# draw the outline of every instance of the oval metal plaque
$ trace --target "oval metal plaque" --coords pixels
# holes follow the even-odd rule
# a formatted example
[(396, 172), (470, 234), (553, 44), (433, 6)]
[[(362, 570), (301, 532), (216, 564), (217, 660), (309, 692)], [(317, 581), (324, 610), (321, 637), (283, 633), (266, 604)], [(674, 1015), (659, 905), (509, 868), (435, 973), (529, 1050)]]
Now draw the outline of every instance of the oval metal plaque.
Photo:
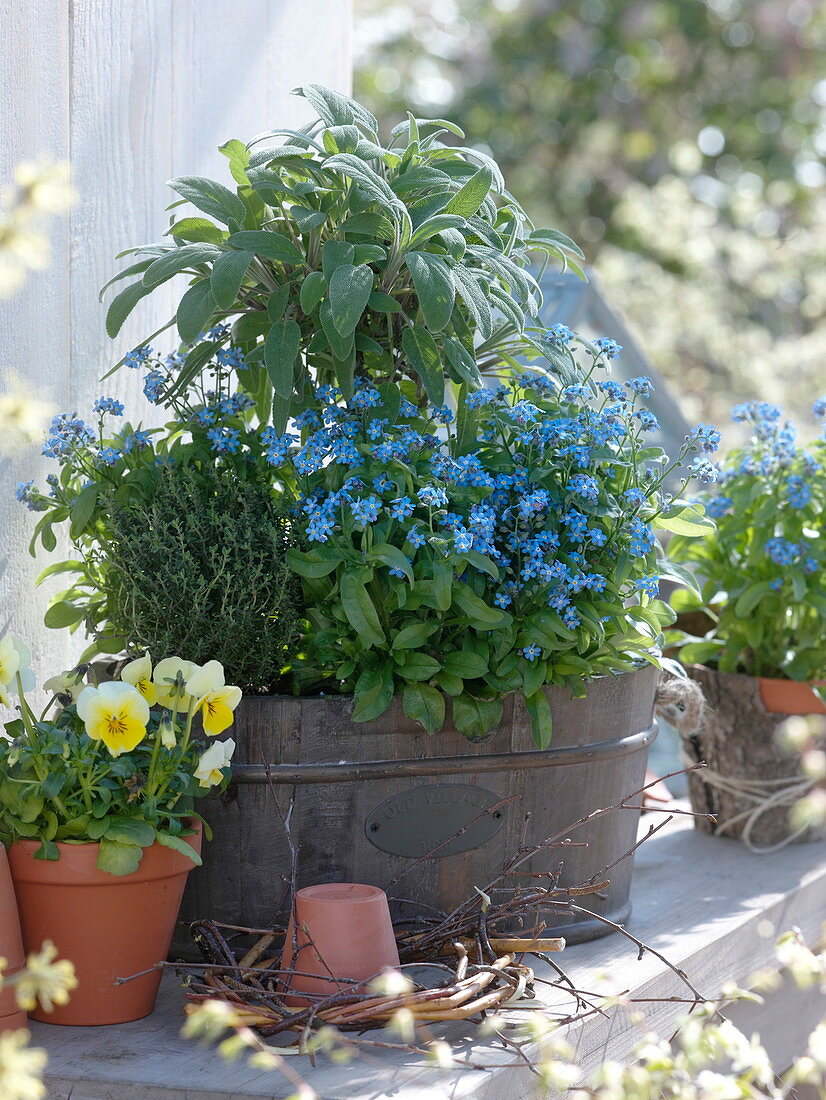
[(422, 786), (404, 791), (382, 802), (372, 810), (365, 823), (366, 837), (376, 847), (390, 854), (409, 857), (420, 857), (432, 852), (432, 858), (441, 858), (476, 848), (488, 842), (504, 825), (506, 808), (485, 813), (489, 808), (502, 800), (502, 796), (481, 787), (468, 784), (445, 783)]

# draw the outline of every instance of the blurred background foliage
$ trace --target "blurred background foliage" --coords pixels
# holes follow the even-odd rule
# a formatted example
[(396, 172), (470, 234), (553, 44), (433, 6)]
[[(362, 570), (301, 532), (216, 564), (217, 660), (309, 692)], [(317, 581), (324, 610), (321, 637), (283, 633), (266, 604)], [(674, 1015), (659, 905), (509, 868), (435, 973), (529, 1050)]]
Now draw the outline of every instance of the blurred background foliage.
[(580, 242), (608, 300), (622, 311), (650, 359), (671, 379), (688, 415), (725, 422), (731, 402), (754, 397), (777, 401), (806, 421), (812, 401), (826, 388), (826, 133), (826, 4), (814, 0), (401, 0), (356, 0), (356, 94), (385, 122), (396, 122), (407, 107), (420, 115), (452, 118), (466, 130), (471, 143), (490, 151), (502, 165), (511, 188), (537, 222), (559, 227)]

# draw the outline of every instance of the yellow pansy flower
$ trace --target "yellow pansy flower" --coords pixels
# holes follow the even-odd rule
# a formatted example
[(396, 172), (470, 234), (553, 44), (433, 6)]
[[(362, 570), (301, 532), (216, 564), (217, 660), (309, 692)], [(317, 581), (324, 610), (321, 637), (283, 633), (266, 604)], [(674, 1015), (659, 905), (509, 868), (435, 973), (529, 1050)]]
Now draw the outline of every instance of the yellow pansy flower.
[(222, 769), (229, 765), (236, 746), (234, 740), (230, 739), (223, 742), (213, 742), (200, 757), (194, 773), (201, 787), (208, 788), (219, 784), (223, 778)]
[(94, 740), (102, 740), (114, 757), (137, 746), (146, 734), (146, 726), (149, 719), (149, 704), (134, 686), (119, 682), (106, 682), (97, 687), (87, 686), (77, 699), (77, 713), (85, 725), (87, 734)]
[(153, 682), (157, 695), (157, 702), (170, 709), (177, 703), (178, 709), (186, 709), (190, 698), (189, 692), (185, 689), (180, 693), (176, 694), (175, 684), (178, 673), (186, 681), (197, 670), (198, 666), (191, 662), (178, 657), (174, 656), (162, 660), (156, 665), (153, 675)]
[(129, 662), (122, 670), (120, 674), (121, 680), (135, 687), (146, 700), (150, 707), (154, 706), (158, 701), (158, 688), (152, 681), (152, 667), (150, 654), (147, 652), (144, 656)]
[(213, 660), (194, 672), (187, 681), (187, 690), (191, 697), (197, 700), (195, 710), (201, 713), (205, 733), (209, 736), (215, 736), (223, 732), (233, 724), (234, 712), (242, 697), (242, 691), (237, 687), (225, 684), (224, 670), (220, 662)]

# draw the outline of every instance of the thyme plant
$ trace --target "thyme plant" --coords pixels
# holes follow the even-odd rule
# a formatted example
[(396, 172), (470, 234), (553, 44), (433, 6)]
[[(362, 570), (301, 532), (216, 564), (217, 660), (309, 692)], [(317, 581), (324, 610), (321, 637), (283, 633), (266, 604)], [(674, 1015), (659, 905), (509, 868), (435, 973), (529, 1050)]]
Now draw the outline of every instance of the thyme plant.
[[(264, 486), (236, 477), (231, 469), (163, 469), (152, 496), (127, 505), (112, 501), (109, 513), (110, 529), (103, 572), (108, 628), (131, 649), (146, 649), (159, 653), (186, 653), (198, 664), (210, 659), (220, 660), (232, 682), (249, 691), (271, 690), (298, 648), (303, 622), (303, 603), (299, 581), (286, 562), (286, 553), (303, 545), (294, 530), (295, 523)], [(180, 609), (170, 615), (169, 599)]]

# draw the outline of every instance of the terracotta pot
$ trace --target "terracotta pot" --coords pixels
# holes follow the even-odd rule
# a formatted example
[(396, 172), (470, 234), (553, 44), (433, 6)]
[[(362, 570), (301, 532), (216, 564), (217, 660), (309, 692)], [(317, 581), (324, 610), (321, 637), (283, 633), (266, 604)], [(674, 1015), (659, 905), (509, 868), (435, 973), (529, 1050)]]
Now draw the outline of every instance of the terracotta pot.
[[(351, 981), (365, 982), (386, 968), (399, 968), (399, 957), (386, 894), (379, 887), (350, 883), (333, 883), (307, 887), (297, 891), (295, 908), (299, 928), (295, 941), (298, 950), (294, 953), (293, 919), (289, 923), (282, 958), (282, 969), (294, 967), (297, 972), (288, 978), (289, 988), (301, 993), (325, 996), (353, 989)], [(305, 1005), (313, 1002), (302, 997), (286, 997), (288, 1005)], [(339, 983), (336, 979), (351, 979)]]
[[(17, 906), (5, 848), (0, 844), (0, 958), (6, 959), (7, 965), (3, 973), (7, 978), (22, 969), (25, 959), (21, 935)], [(27, 1019), (26, 1013), (18, 1008), (14, 988), (9, 986), (0, 991), (0, 1032), (26, 1027)]]
[[(760, 677), (759, 682), (760, 697), (765, 708), (768, 712), (786, 715), (799, 715), (826, 714), (826, 705), (808, 683), (795, 681)], [(821, 681), (816, 686), (823, 686)]]
[[(68, 1004), (46, 1013), (39, 1009), (30, 1015), (38, 1021), (76, 1026), (117, 1024), (143, 1018), (153, 1010), (161, 977), (160, 968), (123, 985), (114, 985), (115, 979), (142, 972), (167, 957), (187, 876), (194, 865), (188, 857), (156, 843), (145, 850), (138, 870), (128, 876), (114, 876), (97, 868), (99, 845), (58, 843), (60, 858), (56, 861), (35, 860), (38, 841), (18, 841), (9, 848), (9, 860), (19, 907), (25, 950), (37, 950), (45, 939), (53, 941), (60, 957), (73, 961), (79, 983)], [(197, 821), (197, 832), (186, 840), (198, 851), (201, 845), (201, 825)]]

